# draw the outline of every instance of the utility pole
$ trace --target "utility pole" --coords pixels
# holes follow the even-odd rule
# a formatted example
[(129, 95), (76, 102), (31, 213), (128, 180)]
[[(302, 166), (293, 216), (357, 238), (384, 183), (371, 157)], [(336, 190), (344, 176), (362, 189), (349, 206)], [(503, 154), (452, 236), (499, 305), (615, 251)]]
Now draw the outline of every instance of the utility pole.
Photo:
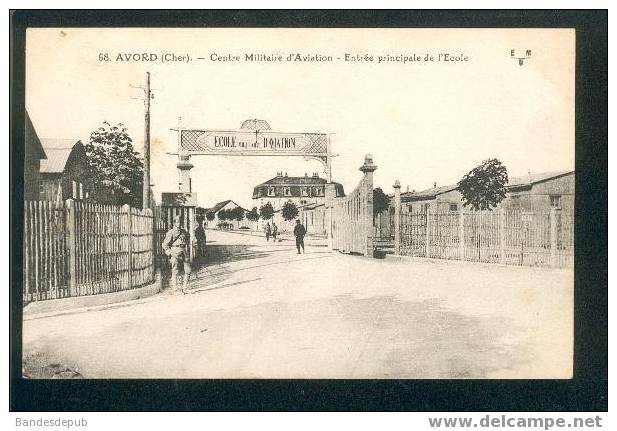
[(142, 209), (150, 208), (150, 101), (151, 97), (150, 84), (150, 72), (146, 72), (145, 102), (144, 133), (144, 163), (143, 186), (143, 202)]
[(146, 72), (146, 80), (145, 87), (131, 85), (132, 88), (141, 88), (144, 92), (144, 104), (145, 108), (144, 121), (144, 163), (142, 201), (142, 209), (150, 208), (150, 101), (153, 96), (151, 93), (150, 84), (150, 72)]

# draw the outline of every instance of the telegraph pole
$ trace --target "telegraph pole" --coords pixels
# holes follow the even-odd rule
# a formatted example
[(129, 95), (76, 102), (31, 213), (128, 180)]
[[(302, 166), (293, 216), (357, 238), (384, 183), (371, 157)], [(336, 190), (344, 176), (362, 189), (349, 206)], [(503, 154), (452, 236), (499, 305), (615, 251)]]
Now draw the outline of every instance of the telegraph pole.
[[(150, 86), (150, 72), (146, 72), (146, 87), (130, 85), (131, 88), (138, 88), (144, 91), (144, 103), (145, 109), (144, 120), (144, 164), (142, 198), (142, 209), (150, 208), (150, 130), (150, 101), (153, 97)], [(130, 97), (133, 99), (141, 99), (141, 97)]]
[(150, 72), (146, 72), (146, 85), (144, 90), (145, 94), (145, 106), (144, 129), (144, 162), (143, 185), (143, 202), (142, 207), (143, 209), (150, 208), (150, 101), (151, 97), (150, 82)]

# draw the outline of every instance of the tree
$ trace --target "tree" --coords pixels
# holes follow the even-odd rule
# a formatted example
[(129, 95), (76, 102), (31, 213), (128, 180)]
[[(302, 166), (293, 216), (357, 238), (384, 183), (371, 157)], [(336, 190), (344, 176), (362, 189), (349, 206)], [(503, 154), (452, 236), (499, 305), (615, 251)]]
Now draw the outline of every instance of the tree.
[(228, 216), (230, 220), (235, 220), (239, 222), (243, 220), (245, 216), (245, 210), (242, 208), (238, 206), (230, 210)]
[(220, 221), (224, 221), (228, 219), (228, 210), (224, 209), (222, 209), (217, 212), (217, 217)]
[(253, 221), (254, 222), (258, 220), (259, 219), (259, 215), (257, 207), (253, 207), (250, 211), (247, 212), (246, 217), (249, 221)]
[(260, 207), (259, 214), (259, 215), (263, 220), (267, 220), (271, 219), (274, 215), (274, 209), (271, 204), (271, 203), (268, 202)]
[(373, 191), (373, 219), (379, 214), (389, 208), (390, 198), (385, 194), (381, 188), (375, 188)]
[(291, 201), (287, 201), (283, 206), (281, 211), (284, 220), (289, 221), (295, 219), (298, 215), (299, 212), (297, 206)]
[(143, 164), (138, 152), (134, 151), (132, 140), (128, 134), (127, 129), (122, 123), (112, 126), (105, 120), (100, 127), (91, 133), (89, 142), (85, 147), (87, 158), (87, 188), (92, 192), (92, 196), (98, 203), (120, 205), (127, 204), (137, 207), (142, 207), (143, 181)]
[(498, 159), (487, 159), (473, 169), (462, 178), (458, 184), (458, 190), (462, 194), (463, 206), (469, 206), (476, 210), (491, 210), (499, 204), (506, 196), (506, 190), (505, 186), (508, 182), (507, 170)]
[(210, 221), (214, 220), (215, 216), (214, 212), (210, 211), (207, 211), (205, 215), (207, 220)]

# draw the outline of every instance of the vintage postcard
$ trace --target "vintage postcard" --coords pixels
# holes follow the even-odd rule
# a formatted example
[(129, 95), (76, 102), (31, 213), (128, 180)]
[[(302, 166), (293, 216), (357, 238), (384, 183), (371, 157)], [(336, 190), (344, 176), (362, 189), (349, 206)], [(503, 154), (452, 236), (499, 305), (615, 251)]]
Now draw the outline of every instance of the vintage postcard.
[(574, 308), (575, 116), (575, 29), (549, 28), (33, 28), (26, 31), (22, 374), (24, 378), (162, 379), (570, 379), (573, 375)]

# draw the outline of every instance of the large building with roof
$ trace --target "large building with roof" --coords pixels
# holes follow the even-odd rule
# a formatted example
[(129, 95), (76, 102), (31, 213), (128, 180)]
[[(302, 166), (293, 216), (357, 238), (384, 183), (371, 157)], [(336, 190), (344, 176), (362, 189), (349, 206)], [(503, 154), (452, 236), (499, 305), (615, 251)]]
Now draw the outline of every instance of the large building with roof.
[(87, 198), (88, 192), (84, 186), (87, 174), (87, 163), (84, 145), (79, 140), (65, 139), (40, 139), (47, 158), (41, 161), (40, 168), (40, 182), (39, 199), (49, 201), (60, 202), (70, 198), (82, 200)]
[[(570, 212), (574, 211), (574, 196), (575, 178), (574, 171), (555, 171), (511, 177), (506, 187), (506, 198), (500, 203), (499, 207), (513, 210), (530, 211), (547, 211), (551, 208), (558, 208)], [(439, 187), (435, 187), (420, 191), (409, 191), (401, 193), (401, 200), (403, 208), (415, 211), (427, 205), (439, 211), (458, 211), (462, 204), (462, 195), (457, 189), (457, 185), (451, 185)]]
[[(295, 177), (279, 171), (276, 176), (254, 187), (252, 199), (255, 205), (258, 209), (267, 203), (271, 204), (275, 211), (274, 221), (281, 230), (288, 230), (293, 227), (293, 222), (288, 222), (283, 219), (281, 212), (283, 205), (288, 201), (293, 202), (299, 209), (306, 208), (314, 209), (314, 208), (325, 204), (325, 186), (328, 180), (320, 177), (316, 172), (309, 176), (306, 172), (303, 176)], [(334, 182), (335, 197), (344, 197), (345, 195), (343, 186), (339, 183)], [(260, 219), (259, 224), (260, 230), (265, 225), (265, 221)]]

